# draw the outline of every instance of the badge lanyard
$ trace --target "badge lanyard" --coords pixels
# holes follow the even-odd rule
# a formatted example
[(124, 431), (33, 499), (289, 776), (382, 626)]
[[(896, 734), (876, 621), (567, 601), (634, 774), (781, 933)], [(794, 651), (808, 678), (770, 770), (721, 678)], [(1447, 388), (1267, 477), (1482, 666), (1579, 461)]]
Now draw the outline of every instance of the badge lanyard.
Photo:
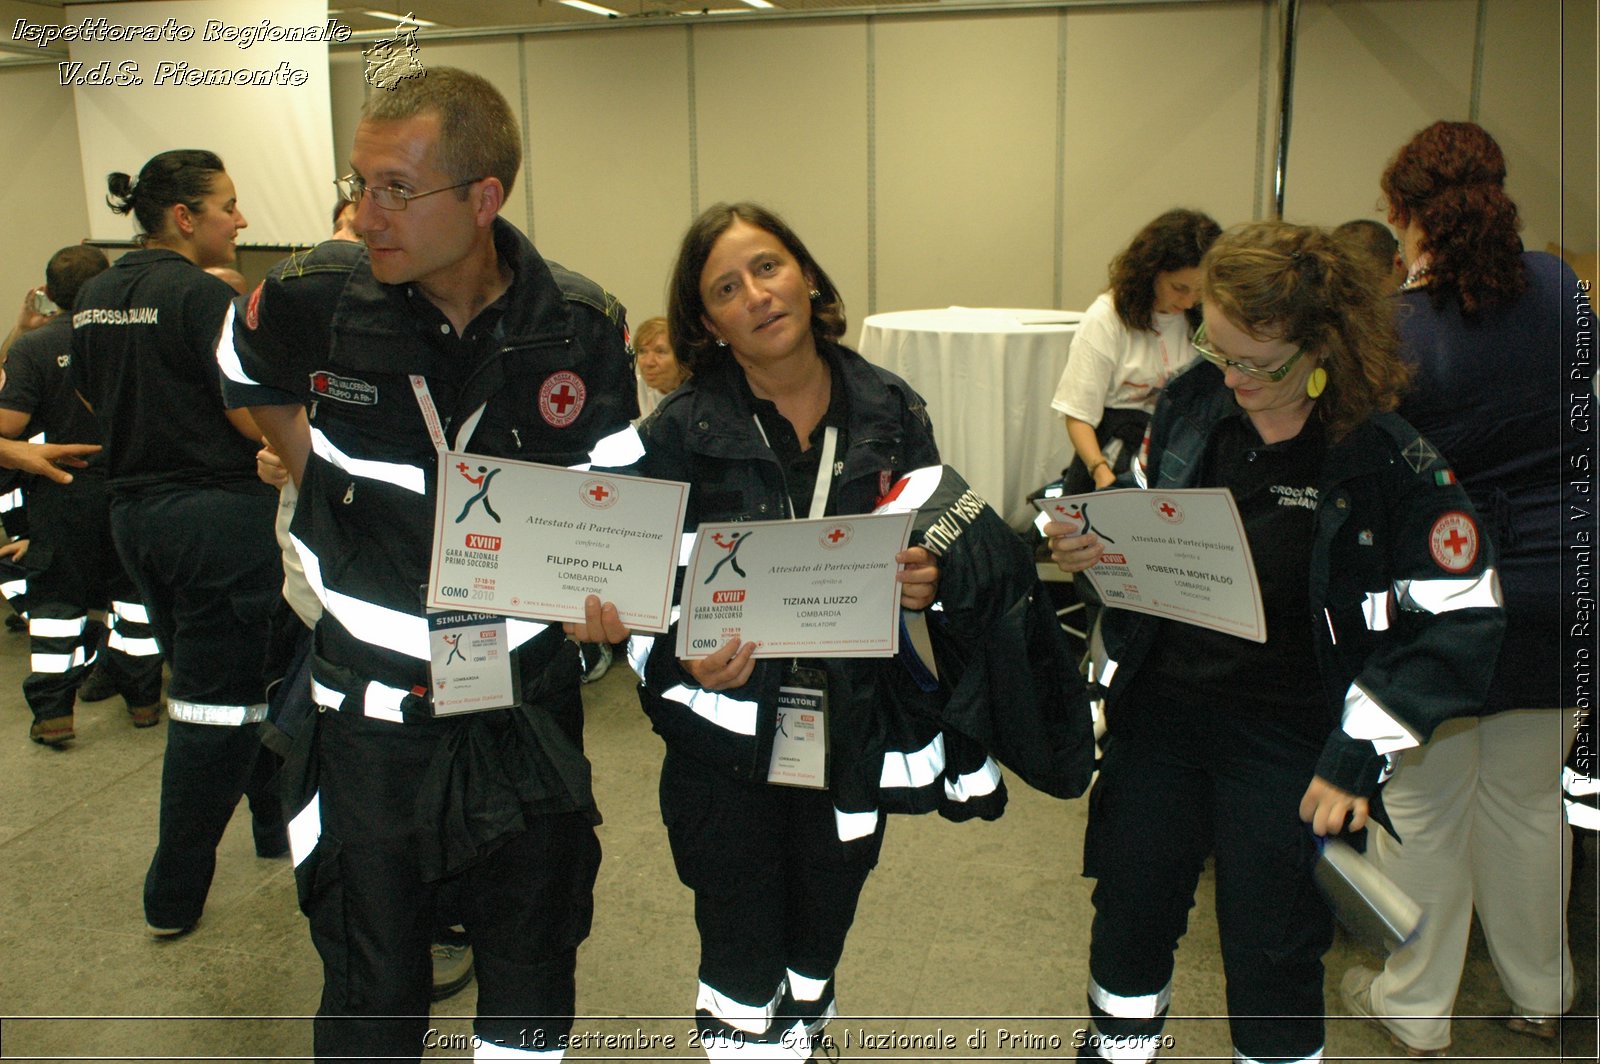
[[(430, 648), (430, 709), (436, 717), (511, 707), (520, 702), (520, 678), (513, 666), (508, 634), (508, 621), (503, 617), (460, 610), (428, 613)], [(431, 440), (438, 454), (447, 454), (447, 441), (439, 414), (424, 377), (411, 374), (410, 381)], [(462, 453), (486, 410), (486, 402), (461, 422), (455, 437), (456, 452)], [(440, 483), (435, 506), (443, 505), (444, 485)]]
[[(824, 790), (827, 785), (827, 746), (825, 724), (827, 707), (826, 674), (823, 670), (803, 666), (795, 660), (779, 689), (775, 732), (767, 780), (771, 783)], [(825, 432), (809, 515), (812, 519), (824, 517), (833, 476), (839, 431), (836, 426), (828, 426)], [(755, 418), (756, 427), (769, 451), (772, 446), (759, 419)], [(793, 518), (793, 504), (785, 490), (786, 502)]]

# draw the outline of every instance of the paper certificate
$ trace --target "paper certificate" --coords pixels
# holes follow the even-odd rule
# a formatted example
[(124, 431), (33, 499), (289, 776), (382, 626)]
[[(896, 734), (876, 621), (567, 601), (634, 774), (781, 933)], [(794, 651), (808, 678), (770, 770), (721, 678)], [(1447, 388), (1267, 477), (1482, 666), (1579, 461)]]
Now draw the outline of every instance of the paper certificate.
[(1237, 506), (1227, 488), (1169, 490), (1112, 489), (1088, 494), (1034, 500), (1046, 518), (1097, 534), (1105, 548), (1100, 561), (1080, 575), (1087, 577), (1106, 605), (1166, 617), (1259, 642), (1267, 638), (1259, 584)]
[(470, 609), (478, 612), (549, 621), (583, 621), (585, 596), (593, 594), (616, 605), (622, 622), (630, 628), (660, 632), (667, 630), (688, 485), (445, 451), (441, 453), (427, 606), (437, 609)]
[(700, 526), (684, 578), (676, 653), (683, 660), (706, 658), (732, 638), (758, 643), (755, 657), (889, 657), (898, 651), (900, 596), (894, 556), (907, 545), (914, 512), (769, 522), (705, 523)]

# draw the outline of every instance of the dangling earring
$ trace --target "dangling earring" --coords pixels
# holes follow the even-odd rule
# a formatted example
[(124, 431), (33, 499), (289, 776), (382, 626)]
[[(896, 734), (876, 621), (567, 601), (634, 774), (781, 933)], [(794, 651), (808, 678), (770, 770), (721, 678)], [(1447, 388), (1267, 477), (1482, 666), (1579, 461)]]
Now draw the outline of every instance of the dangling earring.
[(1306, 380), (1306, 394), (1311, 399), (1317, 399), (1324, 391), (1327, 385), (1327, 375), (1325, 369), (1319, 366), (1313, 369)]
[(819, 290), (814, 288), (809, 291), (809, 297), (813, 302), (821, 298), (821, 294)]

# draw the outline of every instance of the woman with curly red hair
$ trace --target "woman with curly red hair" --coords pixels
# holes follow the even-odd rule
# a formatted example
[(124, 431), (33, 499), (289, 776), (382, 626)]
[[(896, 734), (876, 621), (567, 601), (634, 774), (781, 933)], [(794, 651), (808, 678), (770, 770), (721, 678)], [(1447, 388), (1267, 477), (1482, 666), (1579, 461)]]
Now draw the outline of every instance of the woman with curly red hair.
[(1508, 629), (1483, 714), (1443, 725), (1428, 745), (1406, 752), (1384, 795), (1402, 845), (1379, 833), (1373, 851), (1380, 866), (1426, 909), (1427, 922), (1417, 943), (1391, 957), (1382, 972), (1356, 967), (1345, 975), (1341, 993), (1350, 1010), (1378, 1022), (1412, 1056), (1442, 1056), (1450, 1043), (1450, 1019), (1463, 967), (1473, 910), (1477, 909), (1492, 959), (1513, 1005), (1512, 1030), (1552, 1040), (1576, 990), (1565, 930), (1568, 845), (1557, 781), (1568, 739), (1563, 708), (1576, 705), (1575, 675), (1560, 662), (1561, 482), (1582, 441), (1563, 427), (1563, 382), (1569, 366), (1584, 379), (1569, 386), (1589, 391), (1590, 363), (1574, 358), (1578, 321), (1589, 314), (1586, 297), (1571, 269), (1552, 255), (1521, 250), (1517, 206), (1505, 193), (1506, 161), (1494, 139), (1473, 122), (1436, 122), (1413, 137), (1391, 161), (1380, 180), (1391, 223), (1400, 233), (1409, 277), (1396, 305), (1404, 356), (1414, 369), (1413, 385), (1399, 412), (1444, 454), (1481, 514), (1498, 555)]

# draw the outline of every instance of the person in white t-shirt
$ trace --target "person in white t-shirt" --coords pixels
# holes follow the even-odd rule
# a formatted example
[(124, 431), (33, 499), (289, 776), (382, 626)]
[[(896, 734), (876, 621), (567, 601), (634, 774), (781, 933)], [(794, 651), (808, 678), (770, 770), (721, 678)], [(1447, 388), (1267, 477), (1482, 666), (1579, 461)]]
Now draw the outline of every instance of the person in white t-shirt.
[(1160, 391), (1169, 379), (1199, 357), (1190, 340), (1197, 323), (1202, 257), (1220, 234), (1219, 224), (1203, 212), (1174, 208), (1147, 224), (1110, 264), (1110, 289), (1094, 300), (1078, 329), (1051, 405), (1063, 416), (1076, 457), (1064, 473), (1066, 491), (1076, 493), (1109, 486), (1136, 454)]

